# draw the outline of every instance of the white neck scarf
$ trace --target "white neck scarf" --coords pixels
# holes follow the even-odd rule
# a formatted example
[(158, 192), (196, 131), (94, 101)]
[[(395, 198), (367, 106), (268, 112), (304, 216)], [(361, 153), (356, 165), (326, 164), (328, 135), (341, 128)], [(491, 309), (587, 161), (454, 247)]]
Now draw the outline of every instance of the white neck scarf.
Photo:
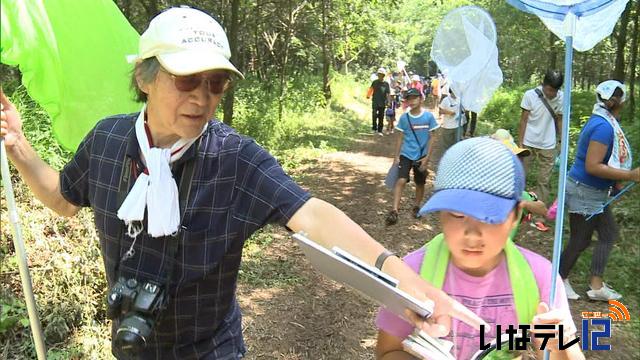
[(632, 166), (632, 155), (630, 146), (616, 118), (606, 109), (604, 104), (599, 102), (593, 107), (593, 114), (603, 117), (613, 128), (614, 136), (611, 155), (608, 161), (608, 165), (615, 168), (620, 169), (630, 170)]
[(197, 137), (189, 139), (180, 139), (168, 149), (153, 147), (151, 149), (145, 128), (145, 121), (146, 103), (140, 112), (135, 124), (135, 130), (143, 160), (147, 168), (148, 174), (141, 173), (117, 213), (118, 218), (124, 221), (128, 228), (128, 235), (135, 238), (142, 230), (142, 226), (134, 224), (143, 221), (145, 208), (147, 209), (148, 217), (147, 232), (152, 237), (158, 237), (176, 234), (181, 221), (177, 186), (170, 169), (170, 164), (179, 159), (207, 128), (207, 124), (203, 127), (202, 131)]

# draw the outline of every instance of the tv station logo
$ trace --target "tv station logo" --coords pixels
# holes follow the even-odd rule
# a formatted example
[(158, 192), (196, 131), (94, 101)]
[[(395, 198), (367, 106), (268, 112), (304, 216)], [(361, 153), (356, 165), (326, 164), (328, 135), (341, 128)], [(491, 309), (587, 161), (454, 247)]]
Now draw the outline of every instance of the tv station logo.
[(600, 342), (601, 339), (607, 339), (611, 337), (611, 327), (612, 321), (629, 321), (631, 317), (627, 307), (622, 303), (616, 300), (609, 300), (609, 313), (594, 312), (586, 311), (582, 312), (582, 350), (608, 351), (611, 350), (611, 344), (605, 344)]
[[(535, 333), (534, 337), (543, 339), (540, 350), (544, 350), (548, 341), (557, 336), (560, 341), (558, 346), (559, 350), (564, 350), (578, 343), (582, 337), (581, 346), (583, 350), (607, 351), (611, 350), (611, 345), (603, 343), (601, 340), (611, 338), (611, 327), (612, 321), (628, 321), (632, 318), (626, 306), (620, 302), (615, 300), (609, 300), (609, 313), (604, 313), (597, 311), (584, 311), (581, 313), (582, 319), (582, 328), (581, 337), (577, 336), (566, 343), (564, 341), (564, 328), (562, 324), (558, 325), (558, 331), (557, 335), (550, 333)], [(504, 346), (511, 350), (527, 350), (527, 343), (532, 342), (528, 332), (532, 327), (530, 324), (522, 324), (517, 326), (510, 325), (505, 329), (504, 333), (508, 335), (508, 341), (503, 344), (498, 341), (495, 347), (498, 351)], [(491, 343), (486, 343), (484, 335), (485, 330), (482, 324), (480, 334), (480, 350), (487, 350), (492, 346)], [(534, 330), (551, 330), (555, 329), (556, 325), (546, 324), (537, 324), (533, 326)], [(496, 325), (497, 338), (501, 338), (502, 330), (501, 325)]]

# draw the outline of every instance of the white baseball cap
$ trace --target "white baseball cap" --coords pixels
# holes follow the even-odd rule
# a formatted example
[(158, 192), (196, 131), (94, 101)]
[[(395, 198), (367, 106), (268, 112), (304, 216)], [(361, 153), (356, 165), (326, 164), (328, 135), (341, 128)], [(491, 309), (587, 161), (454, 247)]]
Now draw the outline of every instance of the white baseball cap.
[(384, 67), (380, 67), (377, 71), (377, 74), (385, 74), (385, 76), (387, 72), (385, 68)]
[(186, 6), (181, 6), (168, 9), (152, 19), (146, 31), (139, 37), (139, 54), (127, 56), (127, 60), (131, 63), (138, 62), (151, 57), (156, 57), (162, 66), (169, 72), (175, 75), (188, 75), (214, 69), (229, 70), (243, 78), (243, 74), (229, 61), (231, 54), (227, 36), (219, 23), (206, 13)]
[(617, 87), (622, 90), (622, 96), (621, 100), (623, 103), (626, 99), (626, 89), (624, 85), (620, 82), (616, 80), (606, 80), (598, 85), (596, 89), (596, 93), (604, 100), (609, 100), (613, 94)]

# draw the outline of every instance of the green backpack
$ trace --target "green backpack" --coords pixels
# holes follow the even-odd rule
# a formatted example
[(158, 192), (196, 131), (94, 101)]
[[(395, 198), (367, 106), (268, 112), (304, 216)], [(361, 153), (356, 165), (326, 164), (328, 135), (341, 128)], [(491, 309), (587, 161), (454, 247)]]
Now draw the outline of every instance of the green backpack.
[[(506, 255), (508, 271), (518, 320), (520, 324), (529, 324), (535, 315), (540, 298), (539, 291), (535, 277), (527, 261), (524, 256), (516, 247), (509, 237), (504, 249)], [(420, 270), (420, 276), (426, 281), (436, 287), (441, 289), (444, 283), (446, 273), (450, 254), (449, 250), (444, 239), (442, 232), (425, 245), (425, 255)]]

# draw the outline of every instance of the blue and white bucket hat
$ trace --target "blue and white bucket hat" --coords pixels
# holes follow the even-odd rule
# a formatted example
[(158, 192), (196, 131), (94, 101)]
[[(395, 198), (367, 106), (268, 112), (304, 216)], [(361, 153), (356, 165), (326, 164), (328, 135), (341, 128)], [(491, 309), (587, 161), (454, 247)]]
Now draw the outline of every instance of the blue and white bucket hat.
[(429, 212), (442, 211), (448, 211), (461, 213), (485, 223), (494, 224), (504, 223), (510, 213), (519, 201), (525, 186), (525, 174), (520, 161), (507, 147), (494, 139), (478, 137), (462, 141), (457, 143), (447, 150), (440, 161), (434, 187), (435, 192), (420, 211), (421, 216)]

